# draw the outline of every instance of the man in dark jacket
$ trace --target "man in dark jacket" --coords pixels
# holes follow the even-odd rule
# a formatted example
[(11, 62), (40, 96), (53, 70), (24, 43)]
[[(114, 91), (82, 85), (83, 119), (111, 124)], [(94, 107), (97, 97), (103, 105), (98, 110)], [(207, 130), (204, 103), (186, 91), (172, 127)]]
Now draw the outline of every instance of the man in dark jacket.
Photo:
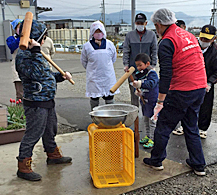
[(210, 25), (207, 25), (203, 26), (199, 36), (199, 43), (202, 50), (205, 62), (205, 66), (207, 77), (207, 85), (206, 92), (203, 103), (201, 106), (199, 114), (198, 125), (200, 132), (200, 137), (202, 138), (206, 138), (207, 136), (207, 129), (209, 128), (211, 120), (213, 104), (214, 96), (214, 85), (217, 81), (217, 45), (214, 41), (216, 38), (216, 29), (214, 26)]

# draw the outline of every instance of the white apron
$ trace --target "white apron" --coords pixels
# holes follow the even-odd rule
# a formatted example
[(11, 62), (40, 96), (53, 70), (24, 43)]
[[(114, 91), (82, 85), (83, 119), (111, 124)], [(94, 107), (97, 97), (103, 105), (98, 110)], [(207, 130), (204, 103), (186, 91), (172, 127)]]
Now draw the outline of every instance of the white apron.
[(89, 41), (86, 45), (87, 47), (87, 61), (88, 59), (86, 70), (86, 96), (94, 98), (99, 97), (107, 96), (116, 94), (120, 92), (119, 88), (114, 94), (110, 92), (111, 87), (116, 83), (116, 79), (112, 58), (112, 49), (110, 45), (111, 43), (108, 41), (106, 41), (106, 49), (101, 49), (95, 50)]

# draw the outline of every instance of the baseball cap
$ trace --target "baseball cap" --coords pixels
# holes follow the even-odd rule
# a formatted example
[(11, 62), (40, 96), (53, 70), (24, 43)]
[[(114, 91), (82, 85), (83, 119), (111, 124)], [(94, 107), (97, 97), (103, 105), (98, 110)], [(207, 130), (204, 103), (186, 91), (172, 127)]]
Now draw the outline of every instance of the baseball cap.
[(15, 30), (15, 29), (20, 22), (21, 24), (22, 20), (20, 19), (16, 19), (13, 21), (9, 23), (12, 25), (13, 30)]
[(180, 27), (181, 25), (185, 25), (185, 22), (182, 20), (177, 20), (175, 24)]
[(146, 22), (147, 18), (145, 14), (141, 13), (138, 13), (135, 18), (135, 22)]
[(212, 39), (216, 34), (216, 28), (214, 26), (210, 25), (206, 25), (204, 26), (203, 26), (201, 31), (199, 37), (203, 37), (208, 39)]

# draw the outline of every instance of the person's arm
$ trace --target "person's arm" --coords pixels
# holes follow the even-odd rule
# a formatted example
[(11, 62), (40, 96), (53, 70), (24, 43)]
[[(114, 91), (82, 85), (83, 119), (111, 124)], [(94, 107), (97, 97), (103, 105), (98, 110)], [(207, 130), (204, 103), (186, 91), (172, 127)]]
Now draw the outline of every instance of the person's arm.
[(81, 63), (85, 69), (86, 69), (88, 61), (88, 59), (86, 51), (85, 46), (84, 46), (81, 53), (81, 58), (80, 59)]
[(159, 80), (156, 72), (150, 72), (148, 76), (147, 80), (144, 80), (141, 85), (141, 88), (144, 89), (153, 89), (158, 84), (158, 80)]
[(112, 49), (112, 62), (114, 63), (116, 61), (117, 55), (116, 49), (113, 43), (111, 41)]
[(150, 55), (152, 62), (151, 63), (153, 67), (155, 67), (157, 63), (157, 38), (155, 34), (154, 35), (151, 45), (151, 55)]
[(53, 58), (55, 53), (55, 50), (52, 39), (51, 41), (50, 48), (50, 52), (51, 60)]
[[(211, 68), (212, 72), (211, 74), (207, 79), (207, 83), (210, 83), (212, 85), (217, 83), (217, 56), (215, 55), (213, 55), (212, 58), (211, 64), (212, 68), (211, 66), (212, 70)], [(210, 55), (209, 57), (211, 57)]]
[(130, 64), (129, 65), (130, 58), (130, 54), (131, 50), (130, 45), (130, 40), (129, 38), (130, 34), (128, 33), (125, 38), (125, 40), (123, 46), (123, 62), (125, 69), (126, 72), (127, 70), (128, 69)]

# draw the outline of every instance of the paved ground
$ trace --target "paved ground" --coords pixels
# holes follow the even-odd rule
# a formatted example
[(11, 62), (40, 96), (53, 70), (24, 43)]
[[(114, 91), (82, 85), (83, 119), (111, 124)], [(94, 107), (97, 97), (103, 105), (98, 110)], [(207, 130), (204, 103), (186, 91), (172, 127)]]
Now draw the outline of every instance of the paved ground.
[[(90, 110), (89, 99), (85, 97), (85, 71), (81, 65), (79, 60), (81, 55), (75, 54), (56, 54), (54, 60), (63, 70), (67, 70), (71, 72), (73, 76), (73, 80), (75, 81), (75, 85), (73, 87), (68, 81), (58, 84), (58, 90), (56, 98), (56, 108), (59, 122), (62, 123), (72, 125), (77, 125), (78, 128), (85, 131), (87, 126), (92, 122), (88, 114)], [(9, 62), (0, 63), (0, 103), (5, 105), (9, 105), (9, 98), (15, 98), (15, 92), (13, 84), (11, 78), (12, 76)], [(184, 136), (176, 136), (172, 135), (167, 148), (168, 159), (175, 161), (179, 163), (185, 163), (185, 160), (188, 156), (184, 140)], [(207, 164), (211, 164), (216, 163), (217, 150), (216, 133), (217, 126), (214, 122), (209, 129), (208, 139), (202, 141), (204, 152)], [(129, 92), (128, 87), (126, 82), (120, 87), (121, 93), (115, 96), (116, 102), (120, 102), (129, 103)], [(119, 78), (124, 74), (123, 69), (122, 63), (122, 59), (120, 57), (115, 64), (116, 77)], [(142, 130), (142, 117), (140, 113), (140, 130)], [(4, 187), (4, 182), (0, 184), (0, 190), (3, 185)], [(102, 100), (100, 103), (101, 104), (105, 103)], [(79, 145), (83, 146), (83, 142)], [(4, 146), (0, 146), (1, 150)], [(143, 152), (144, 150), (142, 147), (141, 149)], [(142, 131), (140, 135), (143, 135)], [(147, 152), (151, 152), (148, 149)], [(14, 172), (14, 167), (12, 169)], [(139, 153), (142, 155), (142, 152)]]

